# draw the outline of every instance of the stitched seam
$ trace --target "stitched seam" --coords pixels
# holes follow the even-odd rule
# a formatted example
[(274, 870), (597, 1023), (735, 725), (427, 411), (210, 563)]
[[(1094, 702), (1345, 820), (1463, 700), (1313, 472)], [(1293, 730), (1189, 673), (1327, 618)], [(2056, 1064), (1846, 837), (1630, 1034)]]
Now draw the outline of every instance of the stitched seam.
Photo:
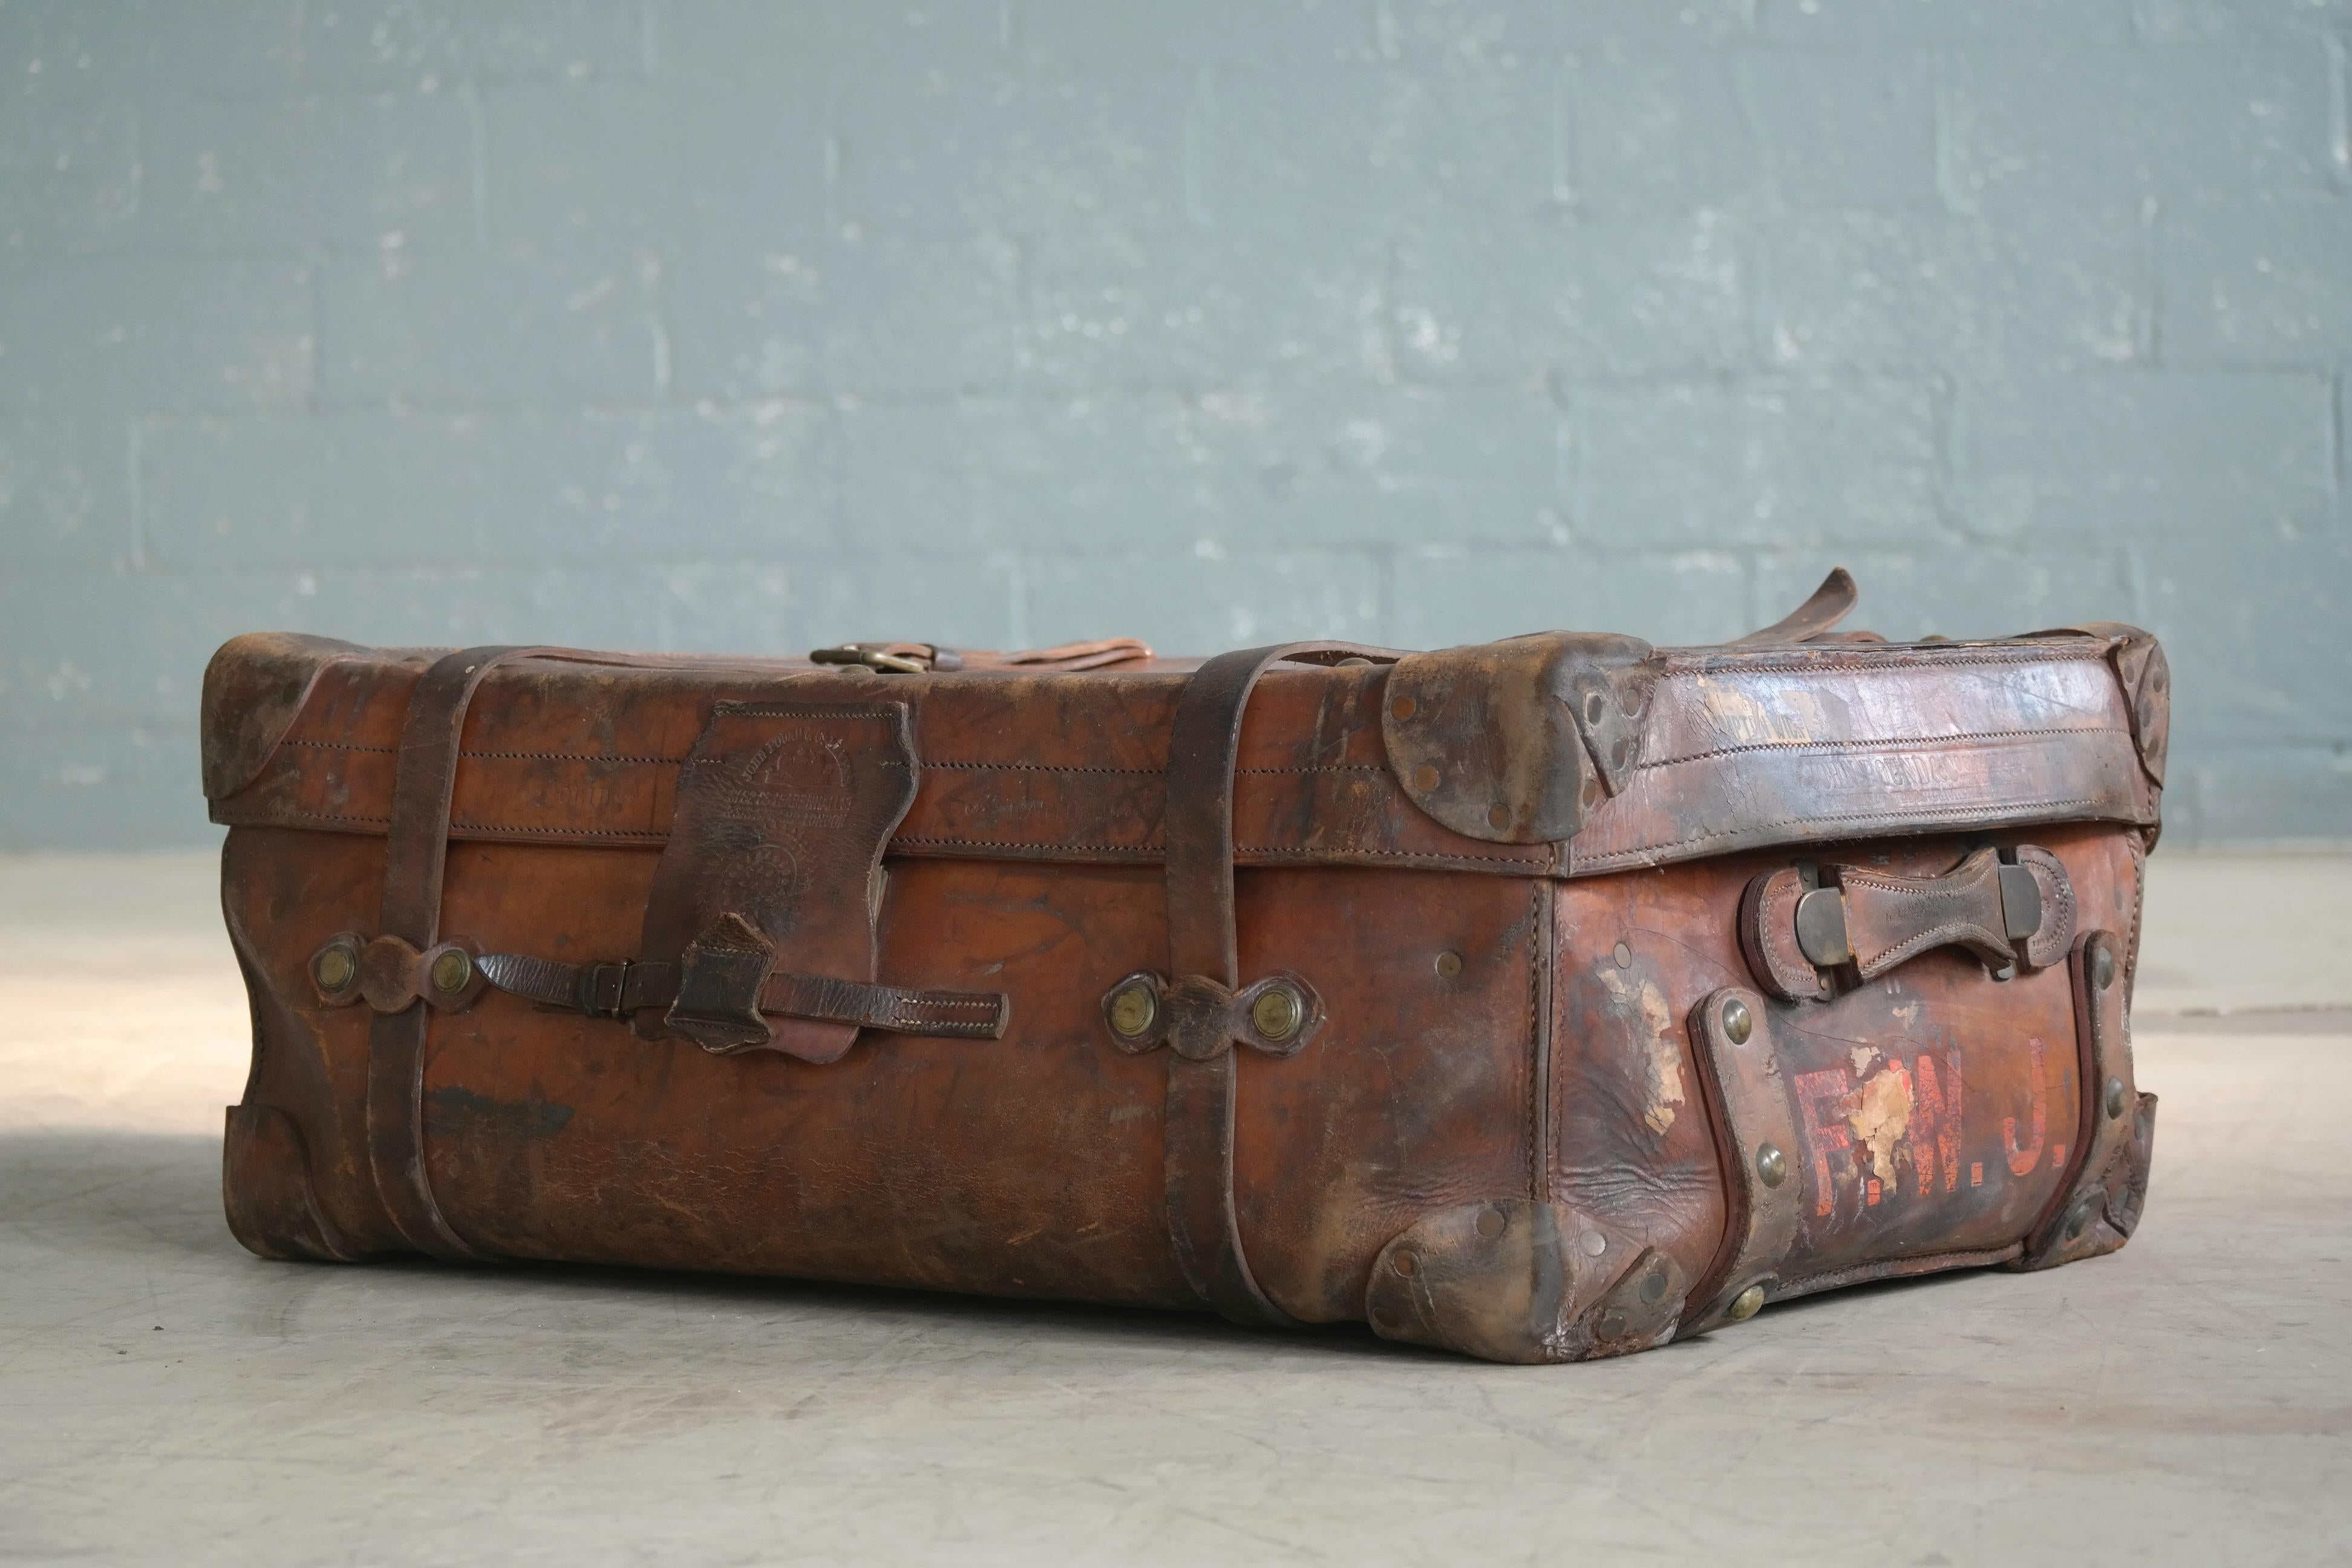
[[(1736, 829), (1721, 830), (1661, 843), (1598, 854), (1580, 863), (1585, 868), (1599, 867), (1617, 860), (1634, 859), (1675, 849), (1737, 837), (1751, 832), (1764, 832), (1816, 823), (1906, 821), (1998, 815), (1996, 809), (1979, 805), (1801, 816)], [(2064, 809), (2093, 806), (2099, 803), (2090, 798), (2016, 802), (2018, 810)]]
[(1530, 916), (1527, 1080), (1522, 1089), (1528, 1144), (1530, 1202), (1540, 1203), (1546, 1200), (1545, 1173), (1549, 1163), (1545, 1148), (1545, 1131), (1539, 1107), (1548, 1074), (1541, 1070), (1538, 1058), (1545, 1049), (1539, 1001), (1544, 964), (1544, 907), (1549, 885), (1538, 879), (1531, 884)]
[(1782, 653), (1745, 655), (1711, 652), (1673, 661), (1668, 675), (1700, 673), (1728, 675), (1744, 671), (1825, 670), (1938, 669), (1964, 666), (2091, 661), (2105, 662), (2106, 644), (2087, 642), (2078, 645), (2036, 645), (2011, 650), (1982, 649), (1968, 654), (1945, 655), (1916, 649), (1878, 655)]
[(1768, 741), (1726, 746), (1696, 753), (1642, 762), (1635, 770), (1640, 772), (1755, 752), (1845, 749), (1854, 750), (1934, 746), (1957, 742), (2030, 738), (2051, 735), (2129, 734), (2123, 726), (2058, 726), (2032, 729), (1957, 732), (1949, 735), (1920, 737), (1875, 737), (1818, 741)]
[[(925, 769), (957, 771), (1007, 771), (1146, 777), (1162, 776), (1165, 769), (1047, 764), (1013, 762), (929, 761), (919, 763)], [(689, 759), (679, 757), (529, 752), (490, 752), (466, 750), (457, 753), (462, 760), (533, 760), (672, 766), (681, 766)], [(1299, 767), (1236, 769), (1238, 775), (1292, 776), (1349, 773), (1386, 773), (1386, 764), (1368, 763)], [(311, 749), (390, 755), (396, 754), (397, 747), (299, 739), (284, 743)]]
[(1956, 918), (1919, 933), (1858, 965), (1874, 977), (1919, 953), (1971, 933), (1982, 936), (1990, 942), (2005, 943), (2005, 939), (1974, 921)]

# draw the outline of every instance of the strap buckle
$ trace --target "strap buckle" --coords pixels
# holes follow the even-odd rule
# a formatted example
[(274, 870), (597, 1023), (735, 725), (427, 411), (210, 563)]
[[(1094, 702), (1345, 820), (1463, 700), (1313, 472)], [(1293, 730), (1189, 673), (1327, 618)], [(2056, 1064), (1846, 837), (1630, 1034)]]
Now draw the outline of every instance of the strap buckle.
[(579, 985), (578, 1007), (585, 1015), (619, 1021), (626, 1017), (627, 977), (635, 963), (625, 960), (594, 963), (583, 966)]
[(861, 667), (886, 673), (921, 673), (955, 670), (963, 668), (963, 659), (957, 650), (929, 644), (895, 642), (854, 642), (812, 650), (808, 658), (817, 665)]

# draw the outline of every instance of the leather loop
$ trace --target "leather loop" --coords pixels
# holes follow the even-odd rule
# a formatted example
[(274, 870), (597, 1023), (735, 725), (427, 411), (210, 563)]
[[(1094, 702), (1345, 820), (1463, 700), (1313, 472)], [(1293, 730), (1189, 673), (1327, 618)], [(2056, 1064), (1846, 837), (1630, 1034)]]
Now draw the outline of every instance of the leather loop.
[[(455, 770), (466, 711), (481, 681), (499, 665), (522, 658), (559, 658), (567, 662), (625, 666), (625, 659), (541, 647), (512, 646), (466, 649), (442, 657), (418, 680), (410, 697), (394, 772), (379, 932), (370, 950), (393, 938), (421, 957), (436, 947)], [(419, 973), (405, 976), (407, 1001), (390, 989), (380, 995), (396, 1010), (380, 1012), (371, 1022), (366, 1107), (368, 1157), (375, 1189), (392, 1226), (409, 1247), (447, 1260), (489, 1261), (490, 1256), (461, 1237), (443, 1215), (431, 1191), (424, 1145), (423, 1090), (430, 1007), (422, 1001)]]
[[(1263, 672), (1280, 659), (1328, 663), (1350, 657), (1391, 663), (1397, 656), (1385, 650), (1337, 642), (1292, 644), (1229, 653), (1209, 659), (1191, 677), (1173, 717), (1166, 776), (1165, 861), (1172, 990), (1199, 976), (1230, 994), (1240, 989), (1234, 895), (1233, 803), (1242, 721), (1251, 693)], [(1261, 1290), (1246, 1262), (1236, 1216), (1233, 1162), (1238, 1053), (1223, 1047), (1196, 1058), (1171, 1050), (1165, 1103), (1165, 1202), (1172, 1244), (1185, 1278), (1203, 1303), (1231, 1321), (1247, 1325), (1286, 1326), (1294, 1322)]]

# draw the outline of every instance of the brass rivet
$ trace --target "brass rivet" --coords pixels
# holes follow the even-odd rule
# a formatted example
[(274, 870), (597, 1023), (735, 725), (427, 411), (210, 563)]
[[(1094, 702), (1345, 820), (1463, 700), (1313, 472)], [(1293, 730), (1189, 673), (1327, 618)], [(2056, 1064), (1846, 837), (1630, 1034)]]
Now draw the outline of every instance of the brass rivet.
[(453, 994), (463, 991), (472, 977), (473, 966), (468, 955), (460, 950), (453, 949), (445, 950), (434, 962), (430, 970), (430, 980), (436, 989), (446, 994)]
[(2111, 951), (2103, 945), (2094, 950), (2091, 962), (2091, 977), (2095, 987), (2105, 989), (2112, 984), (2115, 972), (2115, 962)]
[(1498, 803), (1490, 806), (1486, 816), (1490, 827), (1499, 831), (1507, 829), (1510, 826), (1512, 818), (1509, 809), (1504, 805)]
[(1621, 969), (1630, 969), (1633, 958), (1632, 950), (1626, 942), (1621, 941), (1614, 945), (1612, 955), (1615, 965)]
[(1409, 694), (1397, 696), (1391, 705), (1391, 712), (1393, 718), (1401, 721), (1410, 720), (1417, 710), (1417, 700)]
[(1397, 1251), (1392, 1258), (1391, 1266), (1395, 1272), (1402, 1276), (1410, 1277), (1416, 1273), (1418, 1267), (1417, 1254), (1407, 1248)]
[(1630, 746), (1628, 742), (1621, 738), (1612, 744), (1610, 754), (1612, 766), (1622, 768), (1628, 761), (1630, 754)]
[(1437, 770), (1433, 765), (1423, 764), (1412, 772), (1411, 782), (1416, 791), (1425, 794), (1434, 792), (1441, 779)]
[(1604, 1340), (1614, 1340), (1623, 1336), (1629, 1325), (1622, 1311), (1612, 1309), (1602, 1313), (1597, 1324), (1600, 1334)]
[(1439, 952), (1434, 961), (1435, 971), (1441, 978), (1451, 979), (1459, 975), (1463, 967), (1463, 958), (1458, 952), (1449, 950)]
[(1146, 982), (1135, 980), (1120, 987), (1112, 996), (1108, 1015), (1113, 1032), (1124, 1039), (1138, 1039), (1150, 1030), (1157, 1017), (1157, 1002), (1153, 988)]
[(1734, 1321), (1744, 1321), (1753, 1317), (1761, 1308), (1765, 1301), (1764, 1289), (1759, 1283), (1748, 1287), (1736, 1296), (1727, 1310), (1728, 1318)]
[(1596, 779), (1587, 779), (1581, 787), (1580, 794), (1580, 802), (1583, 810), (1589, 812), (1596, 808), (1601, 802), (1602, 795), (1602, 786)]
[(1583, 706), (1584, 718), (1589, 725), (1598, 725), (1605, 713), (1605, 701), (1601, 693), (1596, 689), (1587, 694)]
[(315, 981), (321, 990), (331, 993), (341, 991), (350, 984), (357, 971), (354, 957), (348, 945), (338, 942), (322, 949), (314, 959), (313, 971)]
[(1263, 991), (1251, 1006), (1252, 1025), (1262, 1038), (1277, 1043), (1290, 1038), (1297, 1033), (1305, 1019), (1305, 1005), (1297, 991), (1287, 984), (1276, 984)]
[(2119, 1077), (2111, 1077), (2105, 1083), (2104, 1090), (2104, 1107), (2107, 1117), (2112, 1120), (2120, 1117), (2126, 1108), (2126, 1087)]
[(2149, 700), (2143, 698), (2139, 702), (2137, 710), (2139, 721), (2143, 729), (2152, 726), (2155, 717), (2153, 705)]
[(1753, 1019), (1750, 1010), (1743, 1001), (1736, 997), (1726, 1002), (1720, 1015), (1722, 1028), (1727, 1038), (1734, 1045), (1745, 1044), (1752, 1036)]
[(1756, 1167), (1759, 1178), (1767, 1187), (1776, 1188), (1782, 1184), (1788, 1173), (1785, 1154), (1776, 1145), (1767, 1142), (1759, 1146), (1756, 1156)]
[(1668, 1287), (1667, 1276), (1664, 1268), (1656, 1268), (1645, 1277), (1639, 1290), (1643, 1301), (1654, 1303), (1663, 1298)]
[(1475, 1222), (1477, 1232), (1480, 1236), (1490, 1239), (1501, 1236), (1507, 1227), (1507, 1218), (1500, 1209), (1490, 1206), (1481, 1210)]
[(1585, 1256), (1595, 1258), (1601, 1256), (1608, 1245), (1606, 1237), (1598, 1230), (1588, 1230), (1581, 1235), (1579, 1244)]

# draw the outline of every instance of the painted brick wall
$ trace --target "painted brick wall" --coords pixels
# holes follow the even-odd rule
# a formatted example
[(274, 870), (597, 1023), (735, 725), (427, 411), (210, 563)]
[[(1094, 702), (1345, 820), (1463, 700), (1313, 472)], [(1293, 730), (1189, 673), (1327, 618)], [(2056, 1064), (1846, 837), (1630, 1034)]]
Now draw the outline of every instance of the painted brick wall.
[(1426, 646), (1559, 625), (1713, 640), (1777, 615), (1841, 560), (1864, 580), (1868, 623), (1891, 635), (1999, 633), (2090, 617), (2138, 620), (2167, 637), (2179, 678), (2172, 832), (2184, 840), (2352, 837), (2352, 523), (2345, 469), (2352, 348), (2352, 0), (1007, 0), (913, 7), (900, 0), (0, 0), (0, 844), (202, 843), (192, 718), (205, 655), (235, 631), (283, 626), (395, 644), (547, 639), (641, 647), (788, 650), (863, 635), (1006, 646), (1126, 632), (1189, 652), (1316, 633)]

